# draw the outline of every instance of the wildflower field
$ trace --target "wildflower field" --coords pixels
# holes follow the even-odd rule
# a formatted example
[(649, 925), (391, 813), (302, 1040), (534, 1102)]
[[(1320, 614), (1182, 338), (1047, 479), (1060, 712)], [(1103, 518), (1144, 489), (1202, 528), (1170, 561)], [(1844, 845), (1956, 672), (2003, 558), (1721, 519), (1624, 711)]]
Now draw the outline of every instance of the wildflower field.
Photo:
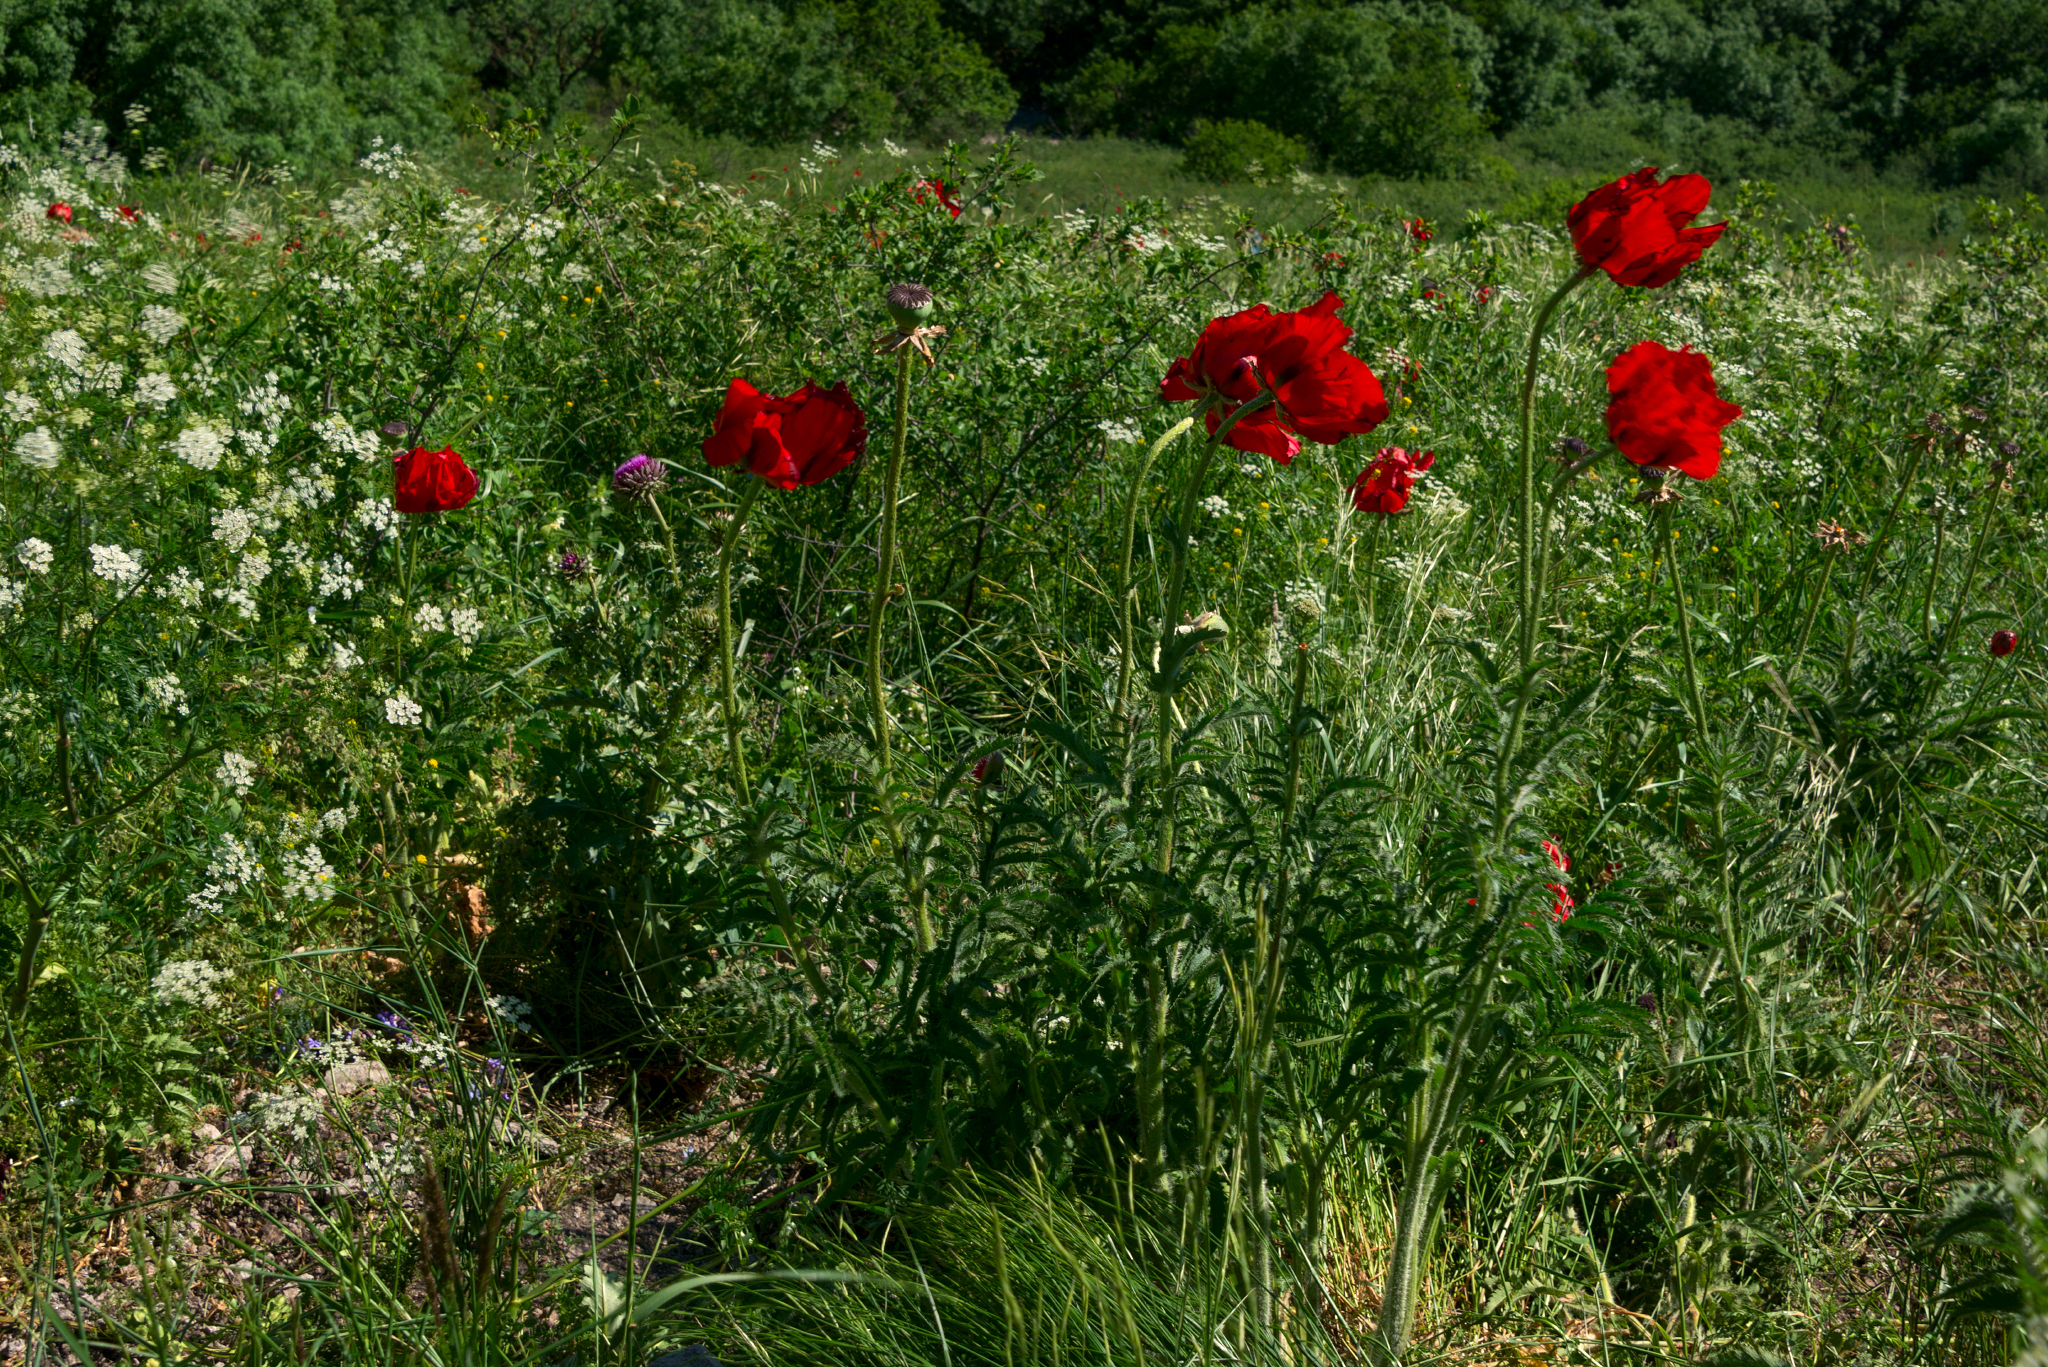
[(87, 137), (46, 163), (6, 150), (0, 329), (0, 923), (8, 1062), (0, 1118), (0, 1360), (288, 1363), (1993, 1363), (2048, 1354), (2048, 951), (2042, 943), (2044, 227), (2038, 203), (1982, 203), (1954, 256), (1881, 260), (1847, 219), (1793, 229), (1768, 187), (1617, 167), (1556, 221), (1431, 220), (1359, 208), (1303, 178), (1287, 223), (1236, 218), (1217, 200), (1038, 216), (1018, 146), (868, 154), (857, 179), (832, 147), (722, 183), (635, 156), (625, 116), (584, 140), (497, 135), (510, 193), (492, 199), (381, 143), (334, 186), (139, 174)]

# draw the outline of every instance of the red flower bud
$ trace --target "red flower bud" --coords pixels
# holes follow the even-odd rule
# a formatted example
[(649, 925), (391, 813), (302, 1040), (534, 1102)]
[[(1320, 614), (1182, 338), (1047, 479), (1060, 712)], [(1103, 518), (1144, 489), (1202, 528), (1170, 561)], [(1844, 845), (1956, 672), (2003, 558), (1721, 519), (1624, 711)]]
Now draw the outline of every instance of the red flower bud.
[(1991, 634), (1988, 644), (1988, 651), (1992, 656), (2002, 658), (2011, 654), (2017, 648), (2018, 638), (2015, 632), (2008, 630), (1999, 630)]

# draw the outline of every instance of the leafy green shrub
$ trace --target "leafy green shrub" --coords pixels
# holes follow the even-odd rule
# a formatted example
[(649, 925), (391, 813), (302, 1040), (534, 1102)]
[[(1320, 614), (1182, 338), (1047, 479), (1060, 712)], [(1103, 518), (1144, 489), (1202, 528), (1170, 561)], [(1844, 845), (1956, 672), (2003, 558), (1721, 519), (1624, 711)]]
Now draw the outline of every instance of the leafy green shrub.
[(1263, 179), (1286, 180), (1300, 167), (1306, 157), (1306, 149), (1300, 142), (1252, 120), (1198, 121), (1187, 138), (1183, 169), (1190, 176), (1216, 182)]

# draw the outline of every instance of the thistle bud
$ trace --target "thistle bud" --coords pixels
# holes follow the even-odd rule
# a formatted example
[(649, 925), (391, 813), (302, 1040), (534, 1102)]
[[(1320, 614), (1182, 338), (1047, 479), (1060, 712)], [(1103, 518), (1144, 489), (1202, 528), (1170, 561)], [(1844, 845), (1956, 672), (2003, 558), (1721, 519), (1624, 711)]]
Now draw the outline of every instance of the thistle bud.
[(666, 469), (662, 464), (645, 453), (638, 453), (615, 469), (612, 481), (613, 492), (626, 500), (644, 500), (652, 498), (666, 483)]
[(565, 550), (561, 556), (557, 567), (560, 577), (566, 582), (574, 582), (587, 576), (592, 570), (588, 559), (572, 550)]
[(885, 306), (891, 318), (901, 330), (908, 331), (929, 322), (933, 316), (935, 301), (933, 292), (918, 282), (904, 282), (891, 287), (885, 297)]

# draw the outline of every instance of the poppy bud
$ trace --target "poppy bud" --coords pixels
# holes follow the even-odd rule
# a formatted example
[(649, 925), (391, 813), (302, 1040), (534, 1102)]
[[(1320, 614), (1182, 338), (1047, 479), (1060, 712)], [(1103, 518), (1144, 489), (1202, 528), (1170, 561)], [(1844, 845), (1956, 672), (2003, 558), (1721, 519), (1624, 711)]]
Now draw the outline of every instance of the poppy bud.
[(1988, 650), (1992, 656), (2002, 658), (2009, 655), (2017, 648), (2018, 640), (2016, 633), (2009, 630), (2002, 630), (1992, 633), (1988, 643)]
[(1003, 783), (1004, 763), (1004, 754), (1000, 751), (995, 751), (982, 757), (972, 768), (972, 777), (976, 783), (986, 786), (999, 786)]
[(934, 314), (935, 297), (928, 288), (917, 282), (904, 282), (891, 287), (885, 297), (885, 306), (892, 319), (900, 329), (907, 331), (929, 322)]

